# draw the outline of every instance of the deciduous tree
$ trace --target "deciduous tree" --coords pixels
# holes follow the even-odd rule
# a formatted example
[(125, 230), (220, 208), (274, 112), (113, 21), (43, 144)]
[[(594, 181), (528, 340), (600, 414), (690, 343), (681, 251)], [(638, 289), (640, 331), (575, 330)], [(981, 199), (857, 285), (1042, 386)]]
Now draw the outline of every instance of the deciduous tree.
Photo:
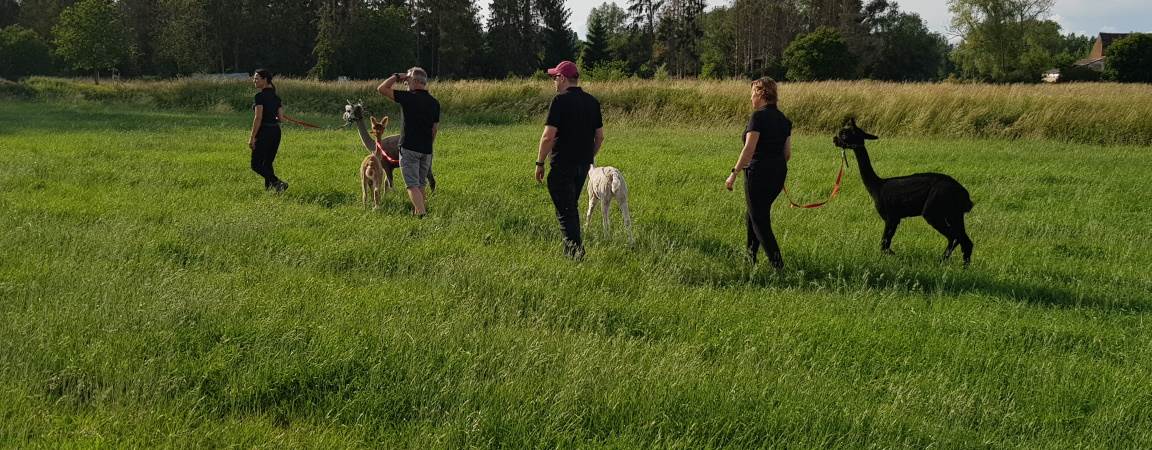
[(133, 51), (130, 30), (126, 27), (123, 13), (112, 0), (82, 0), (63, 10), (53, 31), (56, 38), (56, 49), (58, 54), (76, 70), (92, 72), (95, 82), (99, 83), (100, 71), (115, 69), (129, 58)]
[(851, 78), (855, 71), (855, 65), (854, 58), (838, 31), (830, 27), (822, 27), (813, 32), (799, 37), (785, 50), (783, 62), (787, 70), (787, 76), (789, 80), (798, 81), (805, 81), (839, 79)]
[(1136, 33), (1113, 42), (1107, 50), (1107, 73), (1111, 79), (1124, 82), (1138, 82), (1147, 83), (1152, 82), (1152, 34)]

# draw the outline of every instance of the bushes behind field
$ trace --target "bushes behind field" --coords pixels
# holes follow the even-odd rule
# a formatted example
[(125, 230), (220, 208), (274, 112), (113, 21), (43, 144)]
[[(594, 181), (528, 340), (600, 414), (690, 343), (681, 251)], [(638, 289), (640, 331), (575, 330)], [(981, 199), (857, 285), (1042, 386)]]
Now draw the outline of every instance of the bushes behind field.
[[(991, 138), (1043, 138), (1082, 143), (1152, 145), (1152, 86), (1135, 84), (1103, 84), (1017, 85), (889, 83), (865, 81), (781, 83), (781, 109), (791, 117), (799, 132), (831, 134), (848, 114), (857, 116), (862, 127), (883, 137), (893, 135)], [(740, 127), (749, 115), (748, 81), (679, 81), (625, 80), (586, 83), (586, 89), (601, 99), (607, 121), (616, 124), (656, 125), (693, 128)], [(50, 101), (81, 101), (137, 105), (145, 107), (215, 111), (248, 111), (254, 90), (248, 81), (195, 80), (111, 82), (96, 85), (86, 81), (35, 77), (24, 81), (21, 89), (5, 89), (0, 92), (21, 92), (21, 96)], [(526, 80), (499, 81), (454, 81), (433, 83), (431, 88), (442, 104), (445, 122), (459, 124), (499, 124), (541, 122), (552, 95), (550, 82)], [(346, 99), (362, 99), (374, 114), (396, 114), (398, 109), (375, 92), (376, 81), (322, 82), (299, 80), (276, 80), (289, 111), (328, 115), (336, 125)]]

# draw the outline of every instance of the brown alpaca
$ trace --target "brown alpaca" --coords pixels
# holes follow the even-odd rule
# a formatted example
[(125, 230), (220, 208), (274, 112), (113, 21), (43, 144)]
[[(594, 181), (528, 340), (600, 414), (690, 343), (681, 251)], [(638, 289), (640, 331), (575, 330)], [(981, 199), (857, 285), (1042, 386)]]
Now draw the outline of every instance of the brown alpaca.
[(377, 143), (377, 150), (373, 151), (363, 160), (359, 171), (362, 184), (362, 201), (367, 207), (369, 194), (371, 191), (372, 209), (379, 209), (380, 194), (381, 188), (386, 192), (391, 189), (391, 177), (389, 172), (388, 183), (384, 181), (385, 171), (385, 166), (390, 164), (392, 156), (382, 152), (379, 144), (389, 120), (387, 116), (378, 121), (375, 117), (370, 117), (372, 131), (371, 132)]

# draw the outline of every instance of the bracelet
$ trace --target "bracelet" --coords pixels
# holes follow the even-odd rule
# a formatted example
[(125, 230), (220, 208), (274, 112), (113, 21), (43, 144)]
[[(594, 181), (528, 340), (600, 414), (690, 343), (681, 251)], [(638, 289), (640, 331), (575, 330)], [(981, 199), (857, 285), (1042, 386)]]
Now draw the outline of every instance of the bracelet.
[(539, 167), (542, 167), (546, 164), (542, 161), (535, 161), (535, 165)]

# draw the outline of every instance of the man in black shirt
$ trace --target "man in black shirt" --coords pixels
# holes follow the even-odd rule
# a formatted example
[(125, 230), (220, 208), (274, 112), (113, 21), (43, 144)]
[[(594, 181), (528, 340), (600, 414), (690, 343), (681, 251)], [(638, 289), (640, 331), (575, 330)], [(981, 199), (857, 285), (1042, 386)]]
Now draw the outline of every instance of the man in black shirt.
[[(400, 142), (400, 166), (415, 215), (422, 218), (426, 213), (425, 201), (426, 197), (425, 186), (430, 176), (434, 141), (437, 133), (440, 119), (440, 103), (427, 92), (428, 76), (422, 68), (414, 67), (403, 74), (398, 73), (391, 76), (378, 87), (378, 92), (401, 105), (403, 113), (403, 129)], [(409, 87), (408, 91), (393, 90), (393, 85), (399, 81), (406, 81)]]
[(535, 178), (538, 183), (544, 179), (544, 164), (551, 156), (551, 169), (548, 174), (547, 185), (564, 237), (563, 246), (565, 255), (576, 260), (582, 259), (585, 251), (582, 242), (578, 201), (591, 165), (604, 140), (603, 126), (600, 105), (597, 99), (583, 91), (578, 85), (579, 73), (577, 66), (570, 61), (563, 61), (554, 68), (548, 70), (558, 93), (551, 102), (544, 131), (540, 141), (536, 165)]

